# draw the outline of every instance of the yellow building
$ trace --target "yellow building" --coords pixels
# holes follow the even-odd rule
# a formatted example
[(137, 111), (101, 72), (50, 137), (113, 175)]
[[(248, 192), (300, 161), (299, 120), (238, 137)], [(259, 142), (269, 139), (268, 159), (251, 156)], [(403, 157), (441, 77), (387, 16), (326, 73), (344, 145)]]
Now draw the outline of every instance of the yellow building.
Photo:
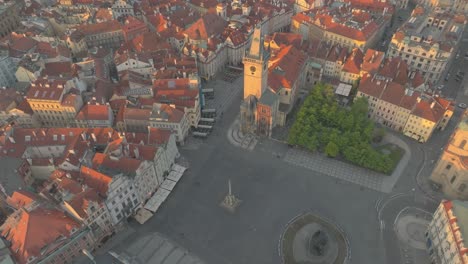
[(468, 200), (468, 188), (467, 190), (468, 183), (468, 112), (465, 111), (456, 129), (448, 142), (431, 175), (431, 180), (441, 185), (442, 190), (446, 195), (455, 199)]
[[(257, 27), (253, 33), (251, 46), (244, 59), (244, 100), (241, 105), (241, 126), (244, 131), (250, 130), (260, 135), (271, 136), (272, 129), (276, 126), (284, 126), (288, 115), (296, 102), (299, 89), (305, 85), (309, 71), (308, 56), (303, 52), (295, 47), (297, 38), (296, 34), (282, 33), (280, 37), (277, 33), (273, 38), (274, 42), (280, 45), (271, 49), (271, 41), (266, 42), (267, 46), (265, 48), (265, 41), (262, 39), (261, 28)], [(281, 39), (285, 41), (278, 41)]]
[(46, 79), (39, 79), (30, 85), (31, 87), (26, 96), (28, 102), (32, 110), (37, 116), (43, 127), (67, 127), (74, 126), (75, 122), (75, 117), (83, 105), (83, 101), (80, 95), (69, 93), (71, 87), (68, 82), (61, 80), (55, 80), (51, 81)]
[(256, 98), (260, 98), (263, 93), (267, 88), (268, 74), (268, 62), (270, 55), (263, 47), (263, 42), (261, 32), (261, 30), (256, 29), (253, 34), (252, 38), (252, 42), (249, 50), (243, 60), (244, 66), (244, 99), (251, 95), (255, 96)]
[(368, 99), (369, 105), (369, 117), (377, 122), (402, 133), (420, 142), (426, 142), (436, 129), (443, 130), (446, 126), (453, 114), (453, 107), (449, 101), (439, 97), (419, 92), (409, 88), (405, 88), (400, 84), (377, 75), (373, 77), (367, 75), (362, 78), (358, 88), (357, 98), (364, 97)]

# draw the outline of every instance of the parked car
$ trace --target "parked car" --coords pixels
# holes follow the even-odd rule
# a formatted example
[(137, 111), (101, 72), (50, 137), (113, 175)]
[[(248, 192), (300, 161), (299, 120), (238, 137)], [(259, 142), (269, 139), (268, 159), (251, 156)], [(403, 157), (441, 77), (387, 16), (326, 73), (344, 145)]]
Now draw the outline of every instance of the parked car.
[(436, 88), (436, 89), (441, 90), (445, 87), (444, 86), (442, 83), (440, 86), (439, 84)]
[(459, 105), (458, 103), (458, 107), (463, 108), (461, 109), (466, 109), (467, 107), (468, 106), (464, 103), (460, 103)]
[(450, 77), (450, 73), (448, 73), (445, 78), (445, 79), (443, 80), (448, 81)]

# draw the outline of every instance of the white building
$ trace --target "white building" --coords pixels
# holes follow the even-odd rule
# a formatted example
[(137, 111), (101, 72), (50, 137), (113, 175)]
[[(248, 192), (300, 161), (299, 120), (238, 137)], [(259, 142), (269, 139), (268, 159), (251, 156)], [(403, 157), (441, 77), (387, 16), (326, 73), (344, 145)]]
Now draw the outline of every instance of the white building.
[(173, 132), (176, 136), (176, 141), (182, 144), (188, 135), (190, 127), (190, 124), (185, 113), (169, 105), (163, 104), (155, 103), (152, 110), (151, 115), (149, 119), (149, 124), (151, 127), (169, 130)]
[[(85, 176), (82, 172), (83, 183), (94, 188), (100, 188), (99, 192), (103, 194), (106, 198), (105, 203), (108, 210), (111, 216), (112, 221), (114, 225), (118, 224), (125, 219), (132, 215), (138, 209), (141, 204), (140, 196), (138, 194), (134, 185), (134, 181), (131, 178), (116, 170), (112, 171), (113, 170), (103, 167), (97, 166), (96, 170), (89, 168), (89, 170)], [(102, 154), (97, 152), (98, 158), (102, 158)]]
[(417, 70), (421, 72), (425, 80), (431, 83), (437, 82), (445, 71), (450, 60), (454, 59), (456, 46), (460, 40), (466, 24), (466, 19), (459, 17), (455, 18), (453, 14), (437, 12), (428, 13), (421, 7), (417, 7), (413, 12), (411, 17), (398, 30), (393, 36), (389, 45), (387, 53), (387, 57), (401, 57), (409, 66), (411, 70)]
[(134, 10), (133, 6), (129, 4), (124, 0), (118, 0), (111, 6), (113, 18), (116, 19), (122, 16), (134, 16)]
[(435, 213), (426, 233), (426, 243), (428, 252), (429, 252), (431, 263), (436, 264), (463, 264), (468, 263), (468, 250), (466, 242), (464, 240), (468, 238), (468, 202), (455, 200), (451, 201), (442, 201)]

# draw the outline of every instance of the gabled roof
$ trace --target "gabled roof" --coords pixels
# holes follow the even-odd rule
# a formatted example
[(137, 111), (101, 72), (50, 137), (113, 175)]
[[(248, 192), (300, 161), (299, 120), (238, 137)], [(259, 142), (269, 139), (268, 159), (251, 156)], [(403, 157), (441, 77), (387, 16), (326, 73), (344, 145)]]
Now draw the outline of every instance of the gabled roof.
[(96, 120), (109, 121), (110, 117), (109, 112), (109, 106), (107, 105), (91, 104), (87, 104), (83, 106), (83, 107), (76, 116), (77, 121), (78, 120)]
[(10, 248), (17, 262), (23, 264), (27, 264), (30, 257), (36, 257), (40, 258), (44, 255), (48, 254), (50, 250), (53, 250), (52, 246), (57, 244), (61, 238), (70, 238), (72, 230), (81, 228), (79, 223), (67, 216), (64, 212), (53, 209), (48, 209), (39, 207), (30, 211), (24, 210), (20, 211), (18, 219), (8, 218), (2, 228), (2, 234), (11, 244)]
[(371, 49), (368, 49), (363, 59), (361, 70), (367, 73), (373, 74), (377, 72), (384, 59), (385, 55), (385, 53), (383, 52)]
[(94, 168), (100, 171), (107, 170), (111, 170), (117, 172), (121, 172), (128, 175), (135, 175), (136, 171), (141, 165), (143, 161), (135, 159), (124, 157), (114, 157), (101, 153), (96, 153), (92, 161)]
[(361, 65), (363, 61), (364, 56), (362, 52), (359, 48), (354, 48), (351, 54), (347, 59), (344, 65), (342, 70), (353, 74), (359, 74), (361, 69)]
[(300, 75), (303, 68), (305, 64), (307, 59), (307, 55), (293, 46), (289, 45), (281, 49), (270, 61), (268, 77), (268, 85), (273, 91), (278, 92), (282, 88), (286, 88), (290, 89), (293, 88), (295, 83)]
[(103, 23), (90, 24), (82, 25), (77, 28), (77, 31), (80, 31), (80, 33), (86, 36), (87, 35), (91, 35), (100, 34), (108, 32), (112, 32), (117, 31), (122, 29), (122, 27), (119, 22), (115, 20), (110, 20), (112, 21), (101, 22)]
[(23, 190), (19, 190), (14, 192), (13, 192), (12, 196), (7, 198), (7, 202), (8, 204), (16, 209), (19, 209), (32, 203), (38, 199), (38, 197), (36, 194)]
[(83, 180), (83, 184), (87, 185), (88, 187), (93, 188), (94, 192), (96, 192), (103, 197), (107, 197), (107, 192), (110, 184), (113, 178), (109, 176), (99, 172), (91, 168), (85, 166), (81, 166), (80, 172), (80, 176)]
[(225, 20), (215, 14), (207, 13), (196, 22), (189, 27), (184, 33), (191, 39), (196, 40), (202, 40), (200, 39), (206, 40), (209, 38), (222, 34), (227, 23)]
[(74, 195), (71, 200), (67, 201), (67, 202), (73, 209), (82, 219), (86, 219), (88, 216), (87, 209), (88, 211), (89, 203), (91, 202), (95, 202), (99, 204), (101, 204), (103, 200), (102, 199), (94, 189), (90, 188), (87, 189), (79, 193)]

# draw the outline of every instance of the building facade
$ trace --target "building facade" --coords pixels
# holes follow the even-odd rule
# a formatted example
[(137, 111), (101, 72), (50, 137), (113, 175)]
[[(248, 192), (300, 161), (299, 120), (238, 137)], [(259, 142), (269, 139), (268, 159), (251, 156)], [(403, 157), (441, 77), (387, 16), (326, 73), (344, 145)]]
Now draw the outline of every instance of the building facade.
[(83, 105), (83, 101), (80, 95), (68, 93), (71, 87), (71, 83), (66, 81), (58, 80), (51, 81), (46, 79), (40, 79), (32, 83), (26, 96), (29, 104), (33, 112), (37, 114), (39, 120), (44, 127), (69, 127), (74, 125), (75, 121), (75, 117)]
[(468, 235), (468, 202), (462, 202), (457, 200), (449, 201), (445, 200), (440, 203), (435, 213), (432, 220), (428, 227), (426, 234), (426, 242), (427, 250), (430, 256), (431, 263), (436, 264), (461, 264), (468, 263), (468, 249), (465, 240)]
[(369, 105), (369, 111), (368, 116), (377, 122), (402, 133), (420, 142), (426, 142), (431, 136), (435, 130), (443, 130), (446, 126), (453, 114), (453, 107), (449, 101), (439, 97), (424, 93), (418, 92), (411, 88), (406, 88), (400, 83), (383, 78), (376, 74), (373, 78), (366, 74), (360, 82), (356, 98), (362, 97), (367, 98)]
[(461, 38), (466, 23), (466, 19), (462, 17), (456, 17), (452, 14), (439, 12), (430, 12), (421, 7), (417, 7), (413, 11), (412, 15), (398, 30), (393, 36), (389, 45), (387, 53), (387, 57), (400, 57), (409, 65), (411, 69), (420, 71), (427, 82), (434, 83), (438, 81), (443, 75), (450, 60), (454, 58), (455, 54), (455, 50)]
[(4, 56), (0, 56), (0, 87), (11, 87), (15, 84), (16, 80), (16, 75), (15, 77), (16, 71), (16, 67), (13, 62), (9, 57)]
[(453, 199), (468, 200), (468, 152), (468, 112), (465, 111), (457, 127), (450, 138), (431, 175), (431, 180), (441, 185), (442, 192)]
[(4, 3), (4, 2), (0, 3), (0, 38), (6, 37), (8, 34), (12, 32), (21, 25), (20, 20), (19, 11), (20, 7), (19, 9), (20, 2), (14, 1), (9, 1)]

